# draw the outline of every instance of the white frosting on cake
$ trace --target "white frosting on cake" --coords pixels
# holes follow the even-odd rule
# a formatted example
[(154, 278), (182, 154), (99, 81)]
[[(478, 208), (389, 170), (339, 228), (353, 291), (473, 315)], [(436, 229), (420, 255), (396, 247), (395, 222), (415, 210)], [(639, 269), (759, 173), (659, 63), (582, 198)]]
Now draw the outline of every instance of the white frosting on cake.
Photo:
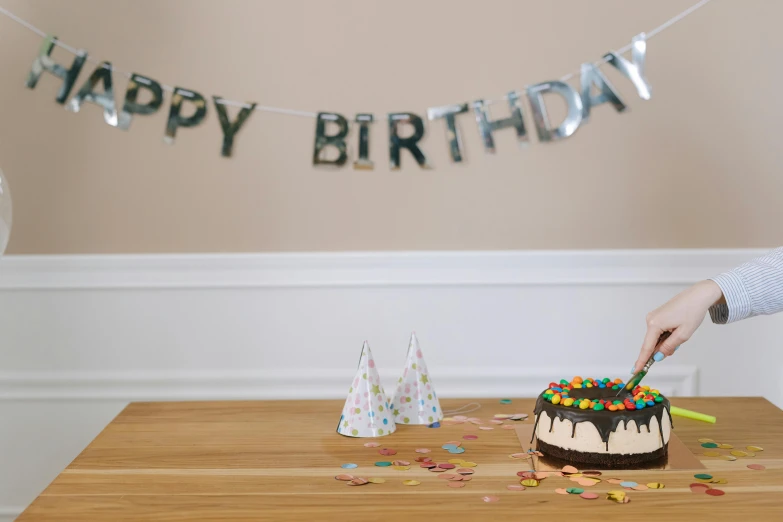
[[(610, 433), (607, 446), (596, 427), (589, 421), (577, 423), (575, 432), (572, 438), (573, 423), (567, 419), (560, 420), (555, 417), (553, 425), (546, 411), (540, 411), (540, 418), (537, 423), (536, 436), (539, 440), (551, 445), (565, 449), (588, 453), (595, 453), (621, 455), (648, 453), (661, 449), (669, 440), (671, 432), (671, 424), (668, 414), (664, 413), (662, 417), (663, 435), (662, 440), (657, 417), (653, 416), (649, 423), (649, 429), (643, 425), (639, 433), (636, 423), (632, 420), (628, 422), (627, 429), (621, 421), (615, 432)], [(606, 415), (613, 414), (606, 411)], [(550, 424), (552, 428), (550, 433)]]

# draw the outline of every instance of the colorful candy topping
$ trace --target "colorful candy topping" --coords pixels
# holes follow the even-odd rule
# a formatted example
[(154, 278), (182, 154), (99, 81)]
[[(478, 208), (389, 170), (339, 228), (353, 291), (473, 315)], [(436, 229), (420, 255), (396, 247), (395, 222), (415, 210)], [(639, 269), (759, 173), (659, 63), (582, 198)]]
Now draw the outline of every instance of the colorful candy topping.
[(595, 411), (603, 410), (612, 412), (617, 411), (641, 409), (654, 406), (658, 403), (663, 402), (664, 398), (658, 390), (652, 389), (648, 386), (637, 386), (632, 392), (630, 397), (626, 396), (622, 399), (602, 399), (574, 398), (569, 396), (573, 389), (591, 388), (617, 390), (622, 389), (625, 384), (621, 379), (610, 380), (609, 378), (600, 379), (586, 378), (576, 376), (570, 382), (564, 379), (557, 383), (551, 382), (548, 388), (543, 394), (543, 398), (552, 404), (583, 409), (591, 409)]

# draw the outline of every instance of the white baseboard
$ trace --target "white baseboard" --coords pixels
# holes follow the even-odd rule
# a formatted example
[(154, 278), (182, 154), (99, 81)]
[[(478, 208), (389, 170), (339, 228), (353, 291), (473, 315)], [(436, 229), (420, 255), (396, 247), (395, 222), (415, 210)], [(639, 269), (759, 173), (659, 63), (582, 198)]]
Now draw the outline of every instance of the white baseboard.
[[(588, 251), (154, 255), (6, 256), (0, 262), (0, 417), (11, 430), (0, 430), (0, 452), (5, 458), (0, 474), (0, 521), (14, 517), (30, 502), (129, 401), (161, 400), (343, 398), (354, 372), (363, 340), (369, 341), (388, 394), (403, 367), (409, 334), (416, 331), (440, 397), (533, 397), (550, 381), (573, 376), (626, 377), (644, 335), (644, 314), (692, 283), (722, 272), (766, 251), (765, 250), (640, 250)], [(737, 392), (724, 386), (728, 376), (745, 378), (744, 394), (765, 396), (783, 406), (783, 352), (779, 348), (783, 317), (768, 317), (720, 327), (707, 322), (675, 357), (657, 364), (646, 380), (669, 396), (718, 395)]]
[(0, 289), (51, 289), (188, 288), (240, 288), (424, 286), (548, 285), (689, 284), (732, 267), (767, 251), (762, 249), (697, 249), (655, 250), (632, 250), (493, 251), (489, 252), (362, 252), (340, 253), (128, 255), (20, 256), (10, 256), (0, 259)]
[[(343, 399), (353, 376), (353, 371), (296, 370), (212, 372), (208, 371), (194, 372), (80, 373), (32, 373), (0, 374), (0, 400), (25, 401), (119, 400), (123, 401), (210, 400), (321, 399)], [(614, 376), (624, 373), (617, 367), (548, 367), (511, 368), (500, 367), (469, 368), (459, 367), (430, 369), (435, 388), (441, 398), (536, 397), (547, 383), (578, 374), (600, 378)], [(668, 396), (693, 396), (697, 394), (697, 368), (688, 364), (655, 369), (655, 387)], [(379, 368), (387, 394), (394, 395), (394, 384), (402, 368)]]

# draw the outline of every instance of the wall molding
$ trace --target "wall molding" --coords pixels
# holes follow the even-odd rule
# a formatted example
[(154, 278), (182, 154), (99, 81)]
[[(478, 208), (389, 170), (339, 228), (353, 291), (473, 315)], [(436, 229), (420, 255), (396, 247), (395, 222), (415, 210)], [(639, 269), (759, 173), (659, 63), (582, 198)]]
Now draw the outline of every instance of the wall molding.
[(197, 254), (4, 256), (0, 261), (0, 290), (35, 289), (249, 288), (431, 286), (606, 285), (633, 284), (649, 285), (672, 284), (688, 284), (721, 272), (768, 251), (768, 249), (641, 249), (637, 250), (575, 250), (440, 252), (359, 252), (337, 253)]
[[(344, 399), (354, 371), (328, 371), (304, 368), (263, 371), (135, 372), (19, 372), (0, 374), (0, 400), (25, 401), (117, 400), (126, 401), (189, 400), (245, 400), (322, 398), (327, 399)], [(440, 398), (534, 397), (542, 391), (542, 382), (578, 375), (598, 377), (622, 375), (627, 374), (618, 367), (536, 367), (512, 368), (500, 366), (472, 368), (459, 367), (434, 369), (431, 373)], [(696, 396), (698, 391), (698, 368), (690, 365), (669, 365), (657, 367), (655, 373), (655, 385), (665, 394), (671, 396)], [(401, 368), (379, 368), (388, 395), (394, 394), (394, 382)]]

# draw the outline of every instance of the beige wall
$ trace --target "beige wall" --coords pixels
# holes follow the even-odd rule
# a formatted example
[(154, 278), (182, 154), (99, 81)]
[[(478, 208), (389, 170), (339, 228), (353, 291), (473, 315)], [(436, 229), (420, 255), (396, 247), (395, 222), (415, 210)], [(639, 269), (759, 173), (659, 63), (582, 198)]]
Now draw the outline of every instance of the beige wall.
[[(76, 115), (54, 102), (57, 80), (46, 75), (34, 91), (22, 85), (41, 39), (7, 19), (0, 17), (0, 161), (14, 192), (14, 224), (9, 254), (263, 251), (703, 247), (764, 247), (783, 243), (783, 182), (780, 123), (782, 116), (780, 60), (783, 43), (778, 27), (783, 4), (766, 0), (716, 1), (650, 41), (647, 74), (654, 88), (652, 101), (642, 102), (626, 80), (608, 71), (632, 110), (619, 116), (607, 104), (595, 110), (591, 121), (565, 142), (517, 148), (510, 130), (496, 133), (498, 155), (485, 155), (471, 115), (460, 117), (467, 162), (455, 166), (448, 158), (442, 121), (429, 124), (424, 147), (435, 170), (421, 171), (407, 154), (401, 171), (389, 172), (385, 112), (410, 110), (425, 115), (427, 107), (497, 96), (526, 84), (556, 78), (666, 20), (696, 0), (563, 2), (495, 0), (303, 1), (4, 0), (4, 7), (116, 66), (204, 93), (311, 111), (373, 112), (380, 121), (371, 132), (375, 171), (317, 170), (310, 165), (314, 123), (311, 119), (257, 112), (238, 136), (232, 160), (220, 157), (221, 135), (213, 106), (201, 127), (180, 130), (175, 147), (162, 144), (166, 108), (149, 117), (137, 117), (128, 133), (104, 125), (99, 108), (88, 104)], [(126, 79), (116, 76), (118, 99), (124, 92)], [(59, 62), (71, 61), (69, 54), (55, 50)], [(88, 63), (77, 85), (93, 70)]]

